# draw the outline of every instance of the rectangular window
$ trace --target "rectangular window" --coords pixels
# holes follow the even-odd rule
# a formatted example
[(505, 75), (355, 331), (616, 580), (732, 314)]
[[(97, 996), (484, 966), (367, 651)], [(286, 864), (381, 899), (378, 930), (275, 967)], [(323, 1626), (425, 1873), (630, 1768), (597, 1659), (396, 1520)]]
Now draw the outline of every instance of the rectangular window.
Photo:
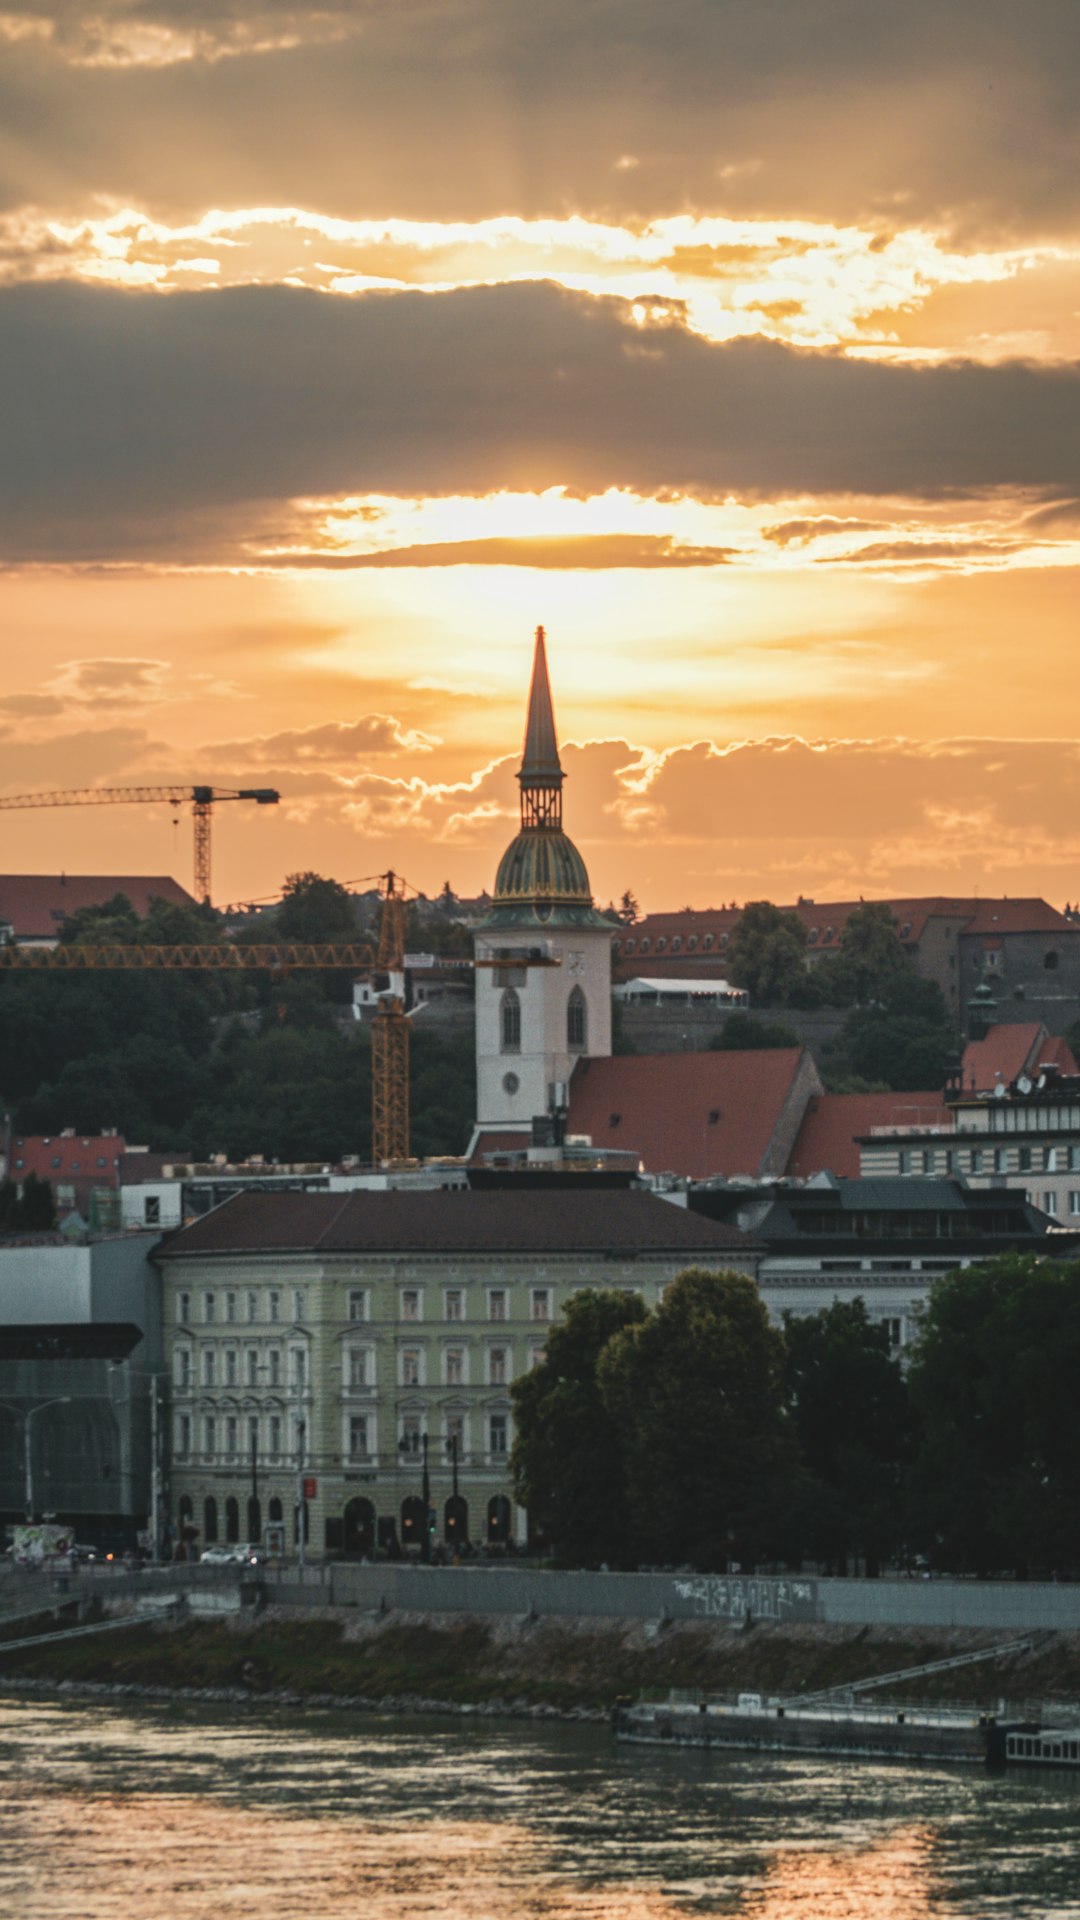
[(1000, 1146), (995, 1149), (995, 1172), (1001, 1174), (1007, 1173), (1009, 1169), (1009, 1148)]
[(972, 1148), (970, 1158), (971, 1174), (976, 1175), (982, 1174), (983, 1169), (983, 1151), (979, 1148)]
[(445, 1355), (445, 1381), (448, 1386), (461, 1386), (464, 1382), (464, 1351), (460, 1348), (447, 1348)]
[(348, 1369), (349, 1385), (353, 1388), (365, 1388), (368, 1384), (368, 1354), (367, 1349), (361, 1348), (349, 1348)]
[(887, 1333), (890, 1346), (895, 1349), (900, 1347), (902, 1343), (902, 1322), (900, 1318), (885, 1318), (882, 1323)]
[(489, 1385), (505, 1385), (507, 1381), (507, 1352), (505, 1348), (491, 1348), (489, 1352)]
[(225, 1316), (227, 1323), (234, 1324), (237, 1319), (237, 1296), (235, 1291), (228, 1291), (225, 1297)]
[(550, 1308), (551, 1298), (550, 1291), (545, 1288), (534, 1288), (531, 1293), (531, 1319), (535, 1322), (548, 1322), (550, 1318)]
[(351, 1322), (364, 1322), (368, 1319), (367, 1304), (368, 1298), (366, 1290), (354, 1289), (349, 1291), (348, 1298), (348, 1317)]
[(273, 1388), (281, 1385), (281, 1354), (279, 1349), (273, 1347), (269, 1352), (269, 1383)]
[(489, 1453), (493, 1456), (505, 1456), (508, 1451), (508, 1416), (504, 1413), (492, 1413), (489, 1417)]
[(213, 1388), (216, 1383), (216, 1354), (212, 1348), (203, 1350), (203, 1386)]
[(238, 1354), (234, 1348), (226, 1349), (225, 1358), (225, 1382), (227, 1386), (236, 1386), (238, 1382)]
[(909, 1149), (900, 1149), (898, 1157), (898, 1170), (901, 1175), (906, 1175), (911, 1173), (912, 1169), (912, 1155)]
[(1019, 1149), (1019, 1159), (1018, 1164), (1020, 1172), (1028, 1172), (1033, 1170), (1033, 1153), (1030, 1146), (1022, 1145)]
[(934, 1174), (935, 1157), (933, 1149), (924, 1149), (922, 1153), (922, 1170), (924, 1174)]
[(211, 1457), (216, 1457), (217, 1449), (217, 1425), (215, 1417), (210, 1416), (205, 1419), (204, 1426), (204, 1452)]
[(189, 1390), (191, 1386), (191, 1353), (189, 1348), (178, 1348), (176, 1355), (177, 1387), (182, 1390)]
[(366, 1459), (369, 1454), (368, 1425), (368, 1415), (351, 1415), (349, 1419), (349, 1454), (351, 1459)]
[(545, 1347), (538, 1344), (532, 1344), (529, 1349), (528, 1366), (530, 1371), (543, 1364), (545, 1357)]
[(400, 1317), (403, 1322), (418, 1322), (420, 1318), (420, 1295), (418, 1290), (412, 1289), (404, 1289), (400, 1297)]
[(1059, 1168), (1059, 1149), (1053, 1145), (1045, 1148), (1044, 1159), (1044, 1170), (1048, 1173), (1058, 1172)]
[(144, 1224), (149, 1227), (155, 1227), (161, 1224), (161, 1204), (160, 1197), (154, 1196), (147, 1196), (144, 1200)]
[(249, 1290), (246, 1296), (246, 1302), (247, 1320), (249, 1324), (255, 1324), (258, 1316), (258, 1296), (254, 1290)]
[(421, 1449), (420, 1414), (410, 1413), (402, 1416), (400, 1452), (405, 1455), (419, 1455)]
[(278, 1322), (280, 1315), (280, 1295), (276, 1290), (270, 1292), (268, 1298), (268, 1317), (271, 1322)]
[(247, 1384), (251, 1387), (255, 1387), (258, 1383), (259, 1367), (258, 1354), (255, 1349), (249, 1349), (247, 1353)]
[(225, 1443), (226, 1453), (231, 1456), (236, 1455), (238, 1443), (238, 1423), (236, 1415), (226, 1416), (225, 1427)]
[(291, 1352), (291, 1385), (295, 1391), (303, 1392), (306, 1382), (306, 1351), (302, 1348), (293, 1348)]
[(1071, 1145), (1069, 1149), (1069, 1171), (1080, 1171), (1080, 1145)]
[(213, 1323), (216, 1317), (216, 1299), (214, 1293), (208, 1293), (204, 1295), (204, 1322), (208, 1324)]
[(1075, 1216), (1080, 1214), (1080, 1190), (1075, 1189), (1070, 1191), (1069, 1196), (1069, 1214)]
[(279, 1415), (272, 1414), (269, 1421), (269, 1435), (270, 1453), (274, 1456), (280, 1455), (282, 1447), (282, 1423)]
[(447, 1456), (452, 1460), (455, 1456), (460, 1464), (463, 1459), (465, 1450), (464, 1416), (459, 1414), (451, 1414), (446, 1417), (446, 1438)]
[(1048, 1190), (1043, 1193), (1043, 1209), (1046, 1214), (1051, 1215), (1056, 1215), (1057, 1211), (1057, 1195), (1055, 1191)]
[(248, 1441), (249, 1451), (253, 1457), (257, 1457), (259, 1430), (258, 1415), (248, 1415)]
[(191, 1451), (191, 1419), (189, 1415), (183, 1414), (179, 1416), (177, 1441), (178, 1453), (181, 1457), (186, 1457)]
[(178, 1296), (178, 1323), (183, 1324), (189, 1324), (191, 1313), (191, 1297), (189, 1292), (181, 1292)]
[(488, 1297), (488, 1316), (490, 1322), (504, 1322), (507, 1317), (507, 1295), (505, 1289), (490, 1289)]
[(421, 1359), (419, 1350), (414, 1348), (407, 1348), (402, 1350), (401, 1357), (401, 1384), (406, 1387), (417, 1386), (421, 1383)]
[(460, 1323), (463, 1318), (463, 1292), (459, 1289), (447, 1290), (445, 1297), (445, 1317), (447, 1322)]
[(293, 1297), (293, 1313), (294, 1323), (302, 1324), (306, 1317), (306, 1293), (302, 1290), (294, 1290)]

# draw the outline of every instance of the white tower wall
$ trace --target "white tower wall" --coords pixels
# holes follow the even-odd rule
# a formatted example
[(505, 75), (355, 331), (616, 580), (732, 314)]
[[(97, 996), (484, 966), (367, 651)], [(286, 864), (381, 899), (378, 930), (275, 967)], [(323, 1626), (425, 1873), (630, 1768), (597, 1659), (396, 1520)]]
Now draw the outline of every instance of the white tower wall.
[[(480, 1127), (529, 1128), (534, 1117), (549, 1112), (549, 1086), (568, 1082), (579, 1058), (611, 1056), (611, 932), (602, 927), (567, 927), (542, 935), (534, 924), (518, 929), (508, 926), (477, 935), (477, 958), (518, 951), (525, 957), (538, 950), (559, 965), (497, 969), (481, 966), (476, 973), (477, 1120)], [(567, 1005), (575, 987), (584, 995), (586, 1011), (585, 1046), (572, 1051), (568, 1044)], [(517, 1051), (503, 1046), (502, 1009), (509, 982), (520, 1004), (520, 1045)]]

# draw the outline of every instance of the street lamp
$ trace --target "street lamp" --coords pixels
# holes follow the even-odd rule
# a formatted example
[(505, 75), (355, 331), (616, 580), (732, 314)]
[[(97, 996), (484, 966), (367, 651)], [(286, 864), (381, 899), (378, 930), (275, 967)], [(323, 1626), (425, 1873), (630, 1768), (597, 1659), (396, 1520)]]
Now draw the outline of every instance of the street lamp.
[(0, 1403), (7, 1409), (23, 1419), (24, 1441), (25, 1504), (27, 1524), (33, 1524), (32, 1421), (35, 1415), (53, 1406), (71, 1403), (72, 1396), (59, 1396), (36, 1404), (26, 1411), (6, 1403)]
[(131, 1368), (127, 1361), (110, 1363), (109, 1371), (129, 1378), (136, 1373), (151, 1381), (150, 1401), (151, 1417), (151, 1476), (149, 1530), (150, 1536), (151, 1564), (157, 1565), (159, 1561), (161, 1498), (161, 1455), (159, 1431), (159, 1409), (158, 1382), (169, 1376), (164, 1372)]

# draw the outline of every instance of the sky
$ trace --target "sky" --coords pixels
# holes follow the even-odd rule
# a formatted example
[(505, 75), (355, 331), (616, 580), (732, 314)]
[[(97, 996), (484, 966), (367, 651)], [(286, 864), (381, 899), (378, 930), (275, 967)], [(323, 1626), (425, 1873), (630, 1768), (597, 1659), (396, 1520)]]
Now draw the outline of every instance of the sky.
[[(222, 807), (214, 819), (214, 897), (219, 904), (274, 896), (288, 873), (312, 869), (351, 883), (392, 867), (425, 892), (488, 887), (512, 831), (533, 630), (544, 623), (567, 779), (564, 814), (602, 904), (630, 889), (644, 907), (972, 892), (1080, 897), (1080, 6), (1058, 0), (653, 0), (0, 0), (0, 796), (139, 785), (277, 786), (279, 808)], [(169, 873), (191, 884), (191, 820), (163, 805), (7, 812), (0, 870)]]

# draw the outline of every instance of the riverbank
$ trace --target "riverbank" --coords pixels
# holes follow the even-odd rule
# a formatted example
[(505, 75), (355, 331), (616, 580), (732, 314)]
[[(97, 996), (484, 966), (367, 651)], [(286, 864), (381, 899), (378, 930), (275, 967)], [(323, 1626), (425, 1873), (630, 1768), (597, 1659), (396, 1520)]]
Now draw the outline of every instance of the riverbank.
[[(807, 1693), (992, 1647), (1002, 1636), (964, 1629), (942, 1631), (764, 1622), (748, 1630), (715, 1623), (608, 1622), (472, 1616), (372, 1615), (341, 1608), (314, 1614), (277, 1607), (207, 1619), (136, 1621), (105, 1634), (5, 1650), (5, 1641), (74, 1624), (62, 1615), (9, 1627), (0, 1642), (0, 1691), (60, 1687), (229, 1699), (301, 1700), (314, 1705), (346, 1704), (371, 1709), (605, 1715), (618, 1698), (652, 1688), (775, 1694)], [(1032, 1649), (892, 1687), (893, 1696), (978, 1704), (999, 1699), (1080, 1702), (1080, 1633), (1048, 1634)]]

